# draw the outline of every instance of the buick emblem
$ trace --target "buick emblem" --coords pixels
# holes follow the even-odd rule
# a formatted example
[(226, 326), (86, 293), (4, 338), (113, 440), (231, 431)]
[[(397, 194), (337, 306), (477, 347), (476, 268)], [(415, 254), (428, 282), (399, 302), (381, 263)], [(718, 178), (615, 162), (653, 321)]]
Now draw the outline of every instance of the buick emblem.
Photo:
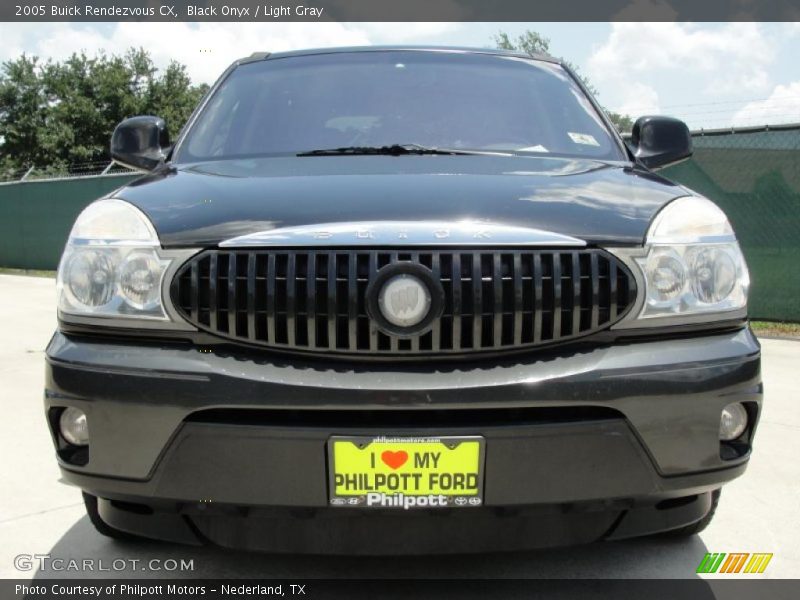
[(389, 279), (383, 286), (379, 292), (378, 302), (381, 313), (388, 322), (399, 327), (413, 327), (423, 321), (428, 314), (431, 304), (431, 296), (427, 287), (419, 278), (409, 274), (399, 274)]
[(406, 338), (422, 335), (429, 330), (442, 312), (444, 303), (444, 291), (439, 278), (434, 278), (431, 270), (424, 266), (410, 261), (399, 261), (382, 267), (370, 282), (366, 291), (366, 306), (368, 314), (382, 332), (389, 335)]

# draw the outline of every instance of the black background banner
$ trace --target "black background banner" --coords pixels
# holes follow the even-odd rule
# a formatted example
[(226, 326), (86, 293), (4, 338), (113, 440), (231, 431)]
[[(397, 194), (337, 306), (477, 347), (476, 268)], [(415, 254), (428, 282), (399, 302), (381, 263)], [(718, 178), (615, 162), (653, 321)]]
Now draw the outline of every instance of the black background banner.
[(501, 580), (495, 579), (463, 580), (254, 580), (177, 579), (173, 580), (140, 579), (136, 580), (112, 579), (66, 579), (0, 580), (0, 599), (85, 600), (90, 599), (113, 600), (188, 600), (198, 598), (209, 600), (244, 598), (259, 600), (278, 598), (300, 600), (380, 598), (393, 600), (457, 598), (461, 600), (511, 599), (574, 600), (684, 600), (756, 600), (763, 597), (772, 600), (796, 600), (800, 595), (800, 581), (754, 579), (745, 575), (739, 578), (723, 579), (649, 579)]
[(10, 579), (0, 580), (0, 597), (4, 600), (85, 600), (89, 599), (114, 600), (188, 600), (198, 598), (209, 600), (244, 598), (251, 600), (265, 600), (275, 598), (303, 600), (338, 599), (354, 600), (362, 598), (392, 600), (457, 598), (461, 600), (513, 599), (574, 600), (753, 600), (764, 598), (771, 600), (796, 600), (800, 595), (800, 579), (755, 579), (751, 576), (744, 575), (738, 578), (724, 579), (528, 579), (482, 579), (460, 580), (435, 579), (419, 580), (347, 580), (341, 579), (271, 580), (155, 579), (39, 579), (30, 580)]
[(262, 0), (3, 0), (0, 4), (0, 20), (21, 22), (74, 21), (215, 21), (242, 22), (297, 21), (463, 21), (499, 22), (508, 21), (698, 21), (800, 21), (800, 0)]

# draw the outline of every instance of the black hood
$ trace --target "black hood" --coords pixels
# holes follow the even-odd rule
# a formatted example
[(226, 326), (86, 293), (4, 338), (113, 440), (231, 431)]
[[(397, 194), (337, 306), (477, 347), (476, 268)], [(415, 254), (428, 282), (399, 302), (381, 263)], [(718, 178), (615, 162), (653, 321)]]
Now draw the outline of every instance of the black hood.
[(283, 227), (348, 222), (383, 221), (478, 221), (550, 231), (582, 239), (591, 244), (642, 244), (650, 221), (664, 204), (687, 191), (656, 175), (627, 166), (577, 159), (493, 156), (331, 156), (325, 157), (288, 157), (228, 160), (166, 167), (117, 191), (115, 196), (131, 202), (145, 212), (153, 222), (165, 247), (215, 245), (231, 237)]

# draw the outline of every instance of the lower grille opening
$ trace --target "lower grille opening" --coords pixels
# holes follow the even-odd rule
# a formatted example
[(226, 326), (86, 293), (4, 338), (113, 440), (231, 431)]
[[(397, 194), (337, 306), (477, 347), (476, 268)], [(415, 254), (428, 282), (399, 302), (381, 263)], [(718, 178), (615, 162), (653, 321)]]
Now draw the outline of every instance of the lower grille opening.
[(658, 510), (667, 510), (691, 504), (697, 500), (698, 496), (696, 495), (667, 499), (659, 502), (654, 506)]
[(144, 504), (117, 500), (110, 500), (110, 504), (116, 509), (142, 515), (150, 515), (154, 513), (153, 509), (149, 506)]
[(213, 409), (195, 412), (186, 419), (187, 422), (224, 424), (228, 425), (293, 426), (331, 428), (359, 428), (370, 427), (392, 429), (426, 427), (480, 427), (510, 425), (541, 424), (622, 419), (623, 415), (617, 411), (606, 407), (577, 406), (568, 407), (465, 409), (351, 410), (237, 409)]

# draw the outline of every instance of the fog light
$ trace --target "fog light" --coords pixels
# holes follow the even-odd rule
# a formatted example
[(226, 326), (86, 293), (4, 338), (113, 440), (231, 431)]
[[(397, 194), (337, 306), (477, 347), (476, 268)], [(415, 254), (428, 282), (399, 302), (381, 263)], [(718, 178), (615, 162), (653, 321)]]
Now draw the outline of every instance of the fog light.
[(724, 407), (721, 414), (719, 433), (721, 441), (731, 441), (736, 439), (742, 435), (746, 428), (748, 419), (747, 412), (742, 403), (733, 403)]
[(62, 412), (59, 421), (59, 426), (61, 434), (66, 441), (72, 445), (81, 446), (87, 445), (89, 440), (89, 436), (86, 416), (84, 412), (77, 408), (69, 407)]

